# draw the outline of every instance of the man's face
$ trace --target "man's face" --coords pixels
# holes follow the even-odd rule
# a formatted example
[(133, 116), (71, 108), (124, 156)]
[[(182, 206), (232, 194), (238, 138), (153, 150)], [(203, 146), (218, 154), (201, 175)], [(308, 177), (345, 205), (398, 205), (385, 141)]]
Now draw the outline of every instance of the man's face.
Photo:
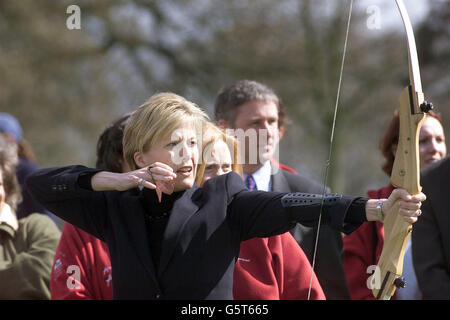
[(246, 161), (252, 157), (251, 153), (257, 153), (257, 161), (261, 164), (272, 157), (278, 145), (279, 141), (278, 113), (278, 109), (276, 105), (273, 101), (265, 100), (253, 100), (248, 102), (247, 102), (237, 108), (237, 112), (234, 123), (232, 125), (233, 129), (241, 129), (246, 133), (250, 128), (256, 135), (257, 139), (253, 139), (253, 140), (246, 135), (245, 144), (245, 155)]

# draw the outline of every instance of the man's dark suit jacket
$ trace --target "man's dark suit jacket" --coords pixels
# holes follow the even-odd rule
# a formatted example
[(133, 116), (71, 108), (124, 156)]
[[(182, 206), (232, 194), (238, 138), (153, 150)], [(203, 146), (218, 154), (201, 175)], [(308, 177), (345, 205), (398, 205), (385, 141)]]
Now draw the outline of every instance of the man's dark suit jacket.
[(414, 267), (419, 286), (425, 299), (450, 299), (450, 158), (448, 155), (445, 159), (427, 166), (422, 173), (421, 183), (423, 188), (422, 192), (426, 195), (427, 199), (423, 203), (422, 208), (423, 214), (413, 226), (412, 239), (412, 250)]
[[(136, 188), (123, 192), (114, 191), (96, 192), (82, 188), (79, 183), (79, 178), (86, 174), (91, 175), (99, 171), (80, 166), (41, 169), (26, 181), (30, 191), (42, 204), (62, 219), (105, 241), (109, 247), (114, 278), (114, 299), (232, 299), (232, 290), (234, 265), (239, 253), (240, 242), (255, 237), (266, 237), (286, 232), (294, 226), (294, 219), (308, 225), (316, 224), (320, 206), (314, 206), (285, 210), (280, 202), (284, 193), (248, 191), (239, 175), (231, 173), (211, 179), (201, 189), (196, 185), (182, 194), (174, 203), (162, 241), (162, 253), (157, 269), (153, 265), (148, 243), (144, 219), (143, 192)], [(345, 221), (347, 213), (351, 217), (349, 206), (354, 207), (355, 197), (345, 197), (324, 209), (324, 220), (349, 232), (357, 228), (363, 220), (352, 223)], [(365, 215), (364, 202), (357, 206), (357, 217)]]
[[(319, 237), (316, 260), (314, 270), (328, 300), (341, 299), (350, 299), (346, 278), (342, 262), (342, 254), (343, 246), (341, 233), (331, 228), (327, 224), (320, 227)], [(272, 176), (272, 191), (279, 192), (301, 192), (319, 194), (323, 194), (323, 186), (307, 178), (279, 169)], [(315, 241), (316, 241), (317, 227), (308, 227), (304, 225), (298, 224), (290, 232), (302, 248), (311, 264), (313, 260)]]

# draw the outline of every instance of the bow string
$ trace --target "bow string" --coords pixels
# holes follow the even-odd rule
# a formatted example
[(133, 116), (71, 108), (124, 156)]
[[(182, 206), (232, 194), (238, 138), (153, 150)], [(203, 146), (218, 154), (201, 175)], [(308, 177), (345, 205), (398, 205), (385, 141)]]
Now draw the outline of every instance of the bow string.
[(312, 287), (312, 283), (314, 271), (317, 252), (322, 216), (322, 214), (327, 186), (328, 171), (331, 164), (332, 146), (333, 146), (334, 134), (339, 103), (343, 74), (344, 67), (348, 41), (353, 4), (353, 0), (351, 0), (349, 10), (347, 21), (346, 31), (342, 56), (339, 76), (337, 93), (336, 95), (332, 125), (329, 148), (328, 157), (326, 163), (323, 181), (322, 201), (321, 204), (315, 241), (313, 253), (312, 266), (309, 286), (307, 300), (310, 300), (310, 298)]

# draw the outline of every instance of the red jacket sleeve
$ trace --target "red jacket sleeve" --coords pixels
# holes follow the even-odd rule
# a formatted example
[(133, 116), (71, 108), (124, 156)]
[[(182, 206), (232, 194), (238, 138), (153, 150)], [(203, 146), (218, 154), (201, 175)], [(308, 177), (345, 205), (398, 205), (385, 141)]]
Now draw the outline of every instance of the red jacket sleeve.
[(59, 244), (55, 255), (53, 267), (51, 272), (50, 287), (51, 299), (58, 300), (108, 300), (112, 299), (112, 273), (108, 247), (105, 243), (85, 232), (68, 223), (65, 223)]
[(313, 271), (310, 263), (303, 251), (296, 241), (290, 233), (280, 235), (283, 256), (280, 259), (280, 274), (279, 278), (282, 285), (281, 300), (294, 300), (307, 299), (311, 277), (312, 274), (312, 277), (310, 300), (326, 300), (325, 295), (316, 275)]
[[(359, 228), (352, 233), (345, 236), (343, 240), (344, 250), (344, 269), (346, 274), (351, 297), (352, 300), (375, 300), (372, 292), (367, 285), (367, 281), (373, 272), (367, 269), (369, 266), (377, 264), (380, 257), (384, 242), (384, 227), (382, 223), (376, 222), (366, 222)], [(370, 198), (388, 198), (394, 188), (392, 184), (378, 190), (372, 190), (367, 193)]]
[(371, 273), (367, 273), (367, 268), (371, 265), (377, 265), (377, 260), (375, 255), (375, 251), (377, 243), (377, 237), (374, 223), (366, 222), (358, 229), (351, 234), (344, 237), (343, 241), (344, 247), (344, 268), (347, 278), (350, 294), (352, 300), (375, 300), (371, 290), (367, 285), (367, 279), (370, 277)]
[[(240, 255), (235, 267), (234, 276), (233, 295), (236, 300), (284, 300), (291, 299), (306, 300), (308, 295), (309, 286), (309, 282), (311, 275), (311, 265), (300, 247), (290, 233), (284, 233), (284, 234), (267, 238), (255, 238), (241, 243)], [(314, 273), (313, 278), (311, 294), (311, 300), (326, 299), (323, 291)]]

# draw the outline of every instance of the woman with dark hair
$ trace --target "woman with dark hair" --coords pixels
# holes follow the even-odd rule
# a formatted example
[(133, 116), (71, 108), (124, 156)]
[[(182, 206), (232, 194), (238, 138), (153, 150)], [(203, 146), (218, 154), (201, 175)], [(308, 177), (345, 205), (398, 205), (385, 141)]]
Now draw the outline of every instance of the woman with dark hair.
[[(446, 148), (444, 130), (442, 124), (442, 119), (440, 114), (432, 110), (427, 113), (427, 116), (421, 128), (419, 140), (420, 164), (420, 168), (422, 169), (433, 162), (442, 159), (446, 154)], [(389, 176), (391, 175), (393, 165), (395, 158), (395, 153), (397, 148), (399, 136), (399, 128), (400, 124), (398, 111), (396, 111), (380, 143), (380, 149), (385, 159), (385, 162), (382, 166), (383, 171)]]
[(21, 189), (22, 199), (16, 210), (16, 214), (18, 219), (25, 217), (32, 213), (38, 213), (47, 214), (50, 218), (54, 218), (51, 213), (46, 210), (29, 194), (25, 182), (26, 178), (39, 168), (36, 157), (30, 144), (25, 139), (23, 136), (23, 130), (18, 120), (10, 114), (6, 113), (0, 113), (0, 131), (5, 135), (7, 140), (10, 144), (15, 145), (18, 153), (18, 163), (16, 167), (16, 174)]
[(102, 169), (114, 172), (122, 172), (129, 171), (129, 168), (123, 158), (123, 146), (122, 148), (123, 133), (125, 125), (131, 114), (127, 113), (110, 124), (101, 134), (97, 143), (96, 153), (97, 157), (96, 164), (96, 168)]
[(33, 213), (19, 220), (16, 215), (16, 209), (22, 198), (20, 188), (16, 176), (16, 168), (18, 161), (16, 146), (8, 142), (4, 135), (0, 133), (0, 299), (50, 299), (49, 284), (50, 272), (55, 251), (59, 240), (60, 232), (52, 220), (43, 214)]
[[(369, 276), (367, 272), (368, 267), (377, 264), (380, 257), (384, 242), (384, 227), (382, 223), (376, 222), (371, 223), (366, 223), (353, 233), (344, 237), (344, 265), (350, 290), (351, 298), (356, 300), (375, 299), (370, 288), (368, 288), (366, 283)], [(423, 123), (420, 132), (419, 140), (420, 168), (423, 169), (431, 163), (441, 159), (446, 155), (446, 148), (444, 132), (440, 115), (435, 112), (430, 111)], [(396, 111), (389, 125), (380, 142), (380, 149), (385, 159), (382, 169), (389, 177), (391, 174), (397, 148), (399, 135), (399, 116)], [(407, 282), (407, 287), (397, 291), (393, 298), (402, 299), (421, 299), (421, 294), (417, 287), (416, 280), (412, 266), (411, 253), (411, 239), (408, 243), (405, 257), (404, 276)], [(369, 190), (367, 195), (371, 198), (387, 198), (395, 188), (390, 183), (386, 186), (377, 190)]]
[[(294, 194), (257, 191), (248, 191), (240, 175), (231, 172), (209, 180), (201, 188), (194, 183), (199, 159), (198, 142), (204, 122), (208, 120), (207, 115), (197, 105), (173, 93), (161, 93), (153, 96), (133, 113), (126, 125), (123, 139), (124, 157), (132, 172), (116, 173), (76, 166), (42, 169), (27, 180), (27, 184), (35, 197), (44, 205), (61, 218), (105, 241), (109, 247), (114, 275), (114, 299), (232, 299), (233, 273), (241, 242), (256, 237), (266, 237), (286, 232), (298, 222), (309, 225), (317, 223), (320, 211), (320, 203), (301, 202), (302, 194)], [(321, 220), (344, 232), (350, 233), (366, 220), (374, 221), (383, 219), (383, 215), (400, 214), (409, 224), (417, 221), (420, 205), (426, 197), (422, 194), (411, 196), (403, 189), (396, 189), (387, 200), (382, 201), (381, 213), (377, 208), (377, 200), (341, 195), (326, 199)]]

